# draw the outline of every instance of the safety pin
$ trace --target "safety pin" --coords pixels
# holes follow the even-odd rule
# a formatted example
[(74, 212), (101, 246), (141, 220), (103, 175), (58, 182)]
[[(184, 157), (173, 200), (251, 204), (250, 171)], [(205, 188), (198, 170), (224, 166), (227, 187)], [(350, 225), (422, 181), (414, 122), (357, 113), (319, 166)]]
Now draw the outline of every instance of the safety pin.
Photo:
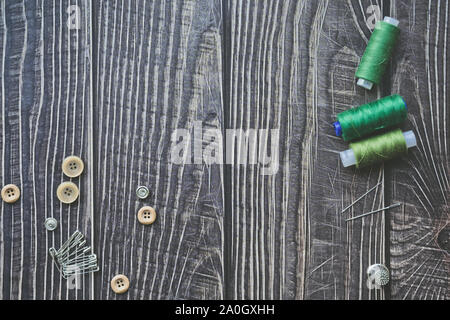
[(63, 268), (63, 275), (65, 276), (77, 274), (83, 274), (91, 272), (94, 272), (99, 270), (99, 268), (97, 264), (97, 260), (95, 259), (80, 265), (80, 264), (69, 265), (65, 265)]
[(61, 276), (65, 279), (67, 279), (71, 276), (78, 275), (82, 275), (99, 271), (101, 269), (97, 266), (96, 268), (92, 269), (88, 269), (80, 272), (76, 272), (69, 274), (64, 274)]
[(85, 237), (78, 231), (74, 231), (76, 232), (63, 244), (59, 250), (52, 248), (49, 249), (51, 256), (56, 258), (59, 260), (61, 260), (66, 257), (66, 256), (72, 247), (76, 247), (79, 243), (83, 243), (82, 239)]

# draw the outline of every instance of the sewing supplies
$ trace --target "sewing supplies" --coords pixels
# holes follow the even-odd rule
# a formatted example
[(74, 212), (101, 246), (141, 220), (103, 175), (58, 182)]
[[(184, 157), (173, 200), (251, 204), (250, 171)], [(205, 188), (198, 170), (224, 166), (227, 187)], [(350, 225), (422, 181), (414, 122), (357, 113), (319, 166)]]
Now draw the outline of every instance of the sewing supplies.
[(406, 119), (407, 113), (407, 107), (403, 98), (399, 94), (395, 94), (383, 98), (340, 113), (337, 116), (337, 120), (333, 125), (335, 129), (336, 136), (341, 136), (346, 141), (351, 141), (366, 136), (379, 130), (395, 126), (401, 123)]
[(389, 62), (399, 34), (399, 21), (390, 17), (385, 17), (383, 21), (378, 21), (370, 38), (369, 42), (363, 55), (355, 75), (358, 79), (357, 84), (366, 89), (371, 90), (374, 84), (379, 84), (380, 80), (386, 69)]
[(62, 273), (62, 277), (66, 279), (71, 276), (84, 274), (98, 271), (99, 269), (97, 262), (97, 256), (90, 252), (92, 247), (86, 246), (85, 236), (78, 231), (75, 231), (73, 235), (63, 244), (59, 250), (57, 250), (53, 247), (49, 249), (49, 252), (58, 269)]
[(343, 166), (346, 167), (354, 165), (358, 168), (364, 167), (381, 162), (395, 158), (402, 155), (406, 155), (409, 148), (416, 146), (416, 137), (412, 131), (401, 132), (400, 128), (392, 131), (360, 141), (351, 143), (350, 145), (350, 149), (340, 152), (340, 156)]
[(366, 213), (350, 218), (346, 219), (347, 222), (350, 221), (364, 217), (370, 215), (387, 210), (397, 207), (401, 205), (401, 203), (397, 203), (380, 209), (374, 210), (370, 212)]

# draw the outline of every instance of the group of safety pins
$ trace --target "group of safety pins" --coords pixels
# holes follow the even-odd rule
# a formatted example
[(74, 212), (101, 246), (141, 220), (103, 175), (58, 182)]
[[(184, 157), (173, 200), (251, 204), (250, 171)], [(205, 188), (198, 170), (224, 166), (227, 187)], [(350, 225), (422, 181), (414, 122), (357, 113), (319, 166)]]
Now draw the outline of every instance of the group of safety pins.
[[(81, 275), (98, 271), (99, 269), (97, 261), (97, 257), (92, 251), (91, 247), (86, 245), (86, 241), (85, 237), (81, 232), (77, 230), (72, 235), (57, 251), (54, 247), (49, 249), (49, 253), (61, 274), (64, 279), (77, 275)], [(65, 158), (62, 164), (62, 170), (65, 176), (72, 178), (78, 178), (84, 172), (84, 163), (82, 159), (77, 156), (72, 155)], [(76, 184), (71, 181), (67, 181), (60, 184), (57, 189), (57, 196), (60, 201), (65, 204), (70, 204), (76, 201), (79, 196), (79, 190)], [(57, 219), (50, 217), (45, 220), (45, 227), (48, 231), (52, 231), (56, 229), (58, 225)]]
[[(401, 203), (396, 203), (380, 209), (377, 209), (357, 216), (346, 219), (347, 222), (367, 216), (388, 210), (396, 207), (401, 206)], [(371, 188), (352, 203), (342, 210), (341, 213), (342, 214), (352, 207), (357, 203), (364, 198), (371, 192), (375, 190), (382, 182), (380, 182)]]
[(86, 241), (84, 236), (81, 232), (75, 231), (71, 237), (63, 244), (59, 250), (57, 250), (53, 247), (49, 249), (50, 256), (52, 257), (58, 269), (61, 273), (63, 278), (67, 279), (71, 276), (84, 274), (98, 271), (99, 269), (97, 262), (97, 256), (93, 253), (91, 253), (91, 247), (86, 245)]
[[(57, 250), (53, 247), (49, 249), (49, 253), (55, 263), (63, 278), (67, 279), (71, 276), (84, 274), (94, 272), (99, 270), (97, 262), (97, 256), (91, 252), (91, 247), (86, 245), (85, 236), (76, 230), (71, 237)], [(57, 196), (60, 201), (65, 204), (69, 204), (75, 202), (78, 198), (79, 194), (79, 190), (76, 184), (71, 181), (67, 181), (60, 184), (57, 189)], [(81, 158), (72, 155), (64, 159), (62, 166), (62, 170), (65, 175), (70, 178), (76, 178), (80, 176), (84, 169), (84, 163)], [(4, 202), (12, 205), (19, 200), (21, 193), (19, 186), (12, 184), (8, 184), (1, 189), (1, 196)], [(50, 232), (54, 231), (58, 226), (58, 221), (53, 217), (47, 217), (44, 223), (45, 229)]]

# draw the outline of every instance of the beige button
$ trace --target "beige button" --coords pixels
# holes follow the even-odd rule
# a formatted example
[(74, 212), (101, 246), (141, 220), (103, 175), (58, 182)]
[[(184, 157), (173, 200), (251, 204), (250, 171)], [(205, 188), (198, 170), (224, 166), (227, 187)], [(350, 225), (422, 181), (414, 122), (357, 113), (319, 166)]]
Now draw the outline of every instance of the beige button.
[(12, 184), (7, 184), (9, 185), (4, 186), (1, 191), (1, 196), (4, 201), (8, 203), (13, 203), (17, 201), (20, 197), (20, 191), (18, 187), (16, 185)]
[(63, 182), (58, 186), (57, 191), (57, 196), (60, 201), (67, 204), (73, 203), (78, 197), (79, 195), (79, 190), (77, 186), (73, 183), (71, 182)]
[(148, 225), (153, 223), (156, 219), (156, 213), (155, 209), (149, 206), (144, 206), (139, 210), (137, 215), (138, 217), (139, 222), (145, 225)]
[(119, 274), (120, 275), (116, 275), (111, 281), (111, 287), (114, 292), (118, 294), (126, 293), (124, 292), (128, 291), (128, 289), (130, 284), (129, 280), (125, 275)]
[(66, 158), (65, 158), (63, 162), (62, 167), (63, 173), (67, 176), (72, 178), (80, 176), (84, 169), (84, 164), (82, 160), (79, 157), (75, 156), (70, 156)]

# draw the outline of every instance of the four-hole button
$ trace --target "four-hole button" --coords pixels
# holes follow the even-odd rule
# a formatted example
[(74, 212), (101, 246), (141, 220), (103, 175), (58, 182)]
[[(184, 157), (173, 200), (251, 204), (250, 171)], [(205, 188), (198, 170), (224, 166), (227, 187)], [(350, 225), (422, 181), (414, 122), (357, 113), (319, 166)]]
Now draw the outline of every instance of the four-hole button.
[(63, 182), (58, 186), (57, 191), (57, 196), (60, 201), (67, 204), (73, 203), (78, 198), (79, 194), (79, 190), (77, 186), (72, 182)]
[(117, 275), (111, 280), (111, 287), (114, 292), (118, 294), (121, 294), (127, 292), (129, 288), (130, 283), (128, 278), (124, 275), (121, 274)]
[(13, 203), (17, 201), (20, 197), (20, 190), (16, 185), (12, 184), (7, 184), (9, 185), (4, 186), (1, 191), (1, 196), (3, 200), (7, 203)]
[(65, 158), (63, 162), (62, 167), (63, 173), (67, 176), (71, 178), (73, 178), (77, 177), (81, 175), (84, 169), (84, 164), (80, 157), (74, 156), (70, 156), (66, 158)]
[(149, 206), (144, 206), (139, 210), (137, 215), (138, 219), (139, 222), (145, 225), (153, 224), (156, 219), (156, 213), (155, 209)]

